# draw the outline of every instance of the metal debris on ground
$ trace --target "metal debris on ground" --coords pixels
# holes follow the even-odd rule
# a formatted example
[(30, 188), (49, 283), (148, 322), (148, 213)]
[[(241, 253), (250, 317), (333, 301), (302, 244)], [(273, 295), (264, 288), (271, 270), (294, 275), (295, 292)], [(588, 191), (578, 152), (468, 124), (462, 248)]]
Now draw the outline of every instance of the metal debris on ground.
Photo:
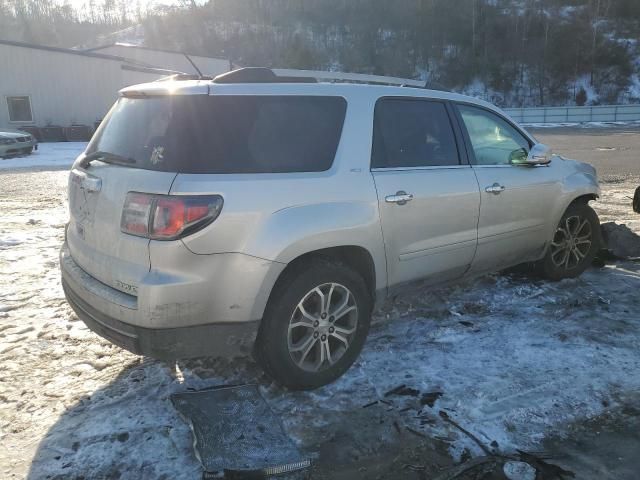
[(440, 417), (446, 422), (452, 425), (478, 445), (485, 455), (467, 460), (461, 464), (446, 470), (437, 476), (435, 480), (455, 480), (465, 475), (474, 474), (476, 479), (484, 478), (491, 473), (500, 472), (504, 479), (504, 467), (507, 462), (521, 462), (530, 465), (536, 472), (535, 480), (564, 480), (575, 477), (575, 473), (544, 461), (550, 457), (548, 455), (516, 450), (517, 454), (504, 454), (499, 451), (497, 442), (491, 442), (492, 449), (488, 447), (473, 434), (451, 418), (445, 411), (439, 411)]
[(172, 395), (171, 400), (174, 406), (193, 430), (195, 453), (204, 470), (203, 478), (217, 478), (220, 474), (228, 478), (262, 478), (294, 472), (299, 472), (310, 467), (311, 461), (304, 457), (285, 433), (282, 424), (272, 411), (260, 393), (257, 385), (242, 385), (244, 386), (223, 387), (193, 392), (185, 392)]

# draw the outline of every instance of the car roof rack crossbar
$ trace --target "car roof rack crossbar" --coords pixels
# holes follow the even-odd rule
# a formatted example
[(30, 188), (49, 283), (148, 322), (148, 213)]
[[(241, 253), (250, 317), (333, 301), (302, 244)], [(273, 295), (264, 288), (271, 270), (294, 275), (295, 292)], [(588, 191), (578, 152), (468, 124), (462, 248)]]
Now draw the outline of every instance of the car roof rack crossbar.
[(384, 76), (338, 72), (304, 70), (284, 69), (273, 69), (257, 67), (247, 67), (228, 72), (215, 77), (214, 83), (315, 83), (321, 80), (326, 80), (336, 82), (359, 83), (405, 86), (423, 88), (427, 87), (425, 81)]

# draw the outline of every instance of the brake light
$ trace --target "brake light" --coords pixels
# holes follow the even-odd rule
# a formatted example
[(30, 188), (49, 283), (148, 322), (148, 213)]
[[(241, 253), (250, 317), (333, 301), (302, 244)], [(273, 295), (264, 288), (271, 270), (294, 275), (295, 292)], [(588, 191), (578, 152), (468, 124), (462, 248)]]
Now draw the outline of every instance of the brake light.
[(152, 196), (148, 195), (130, 192), (126, 198), (121, 221), (121, 227), (122, 231), (135, 235), (146, 236), (148, 233), (148, 224), (152, 200)]
[(121, 220), (121, 228), (122, 232), (129, 234), (157, 240), (173, 240), (183, 237), (201, 229), (213, 222), (219, 215), (223, 205), (223, 199), (220, 195), (202, 196), (153, 195), (135, 192), (129, 192), (126, 197)]

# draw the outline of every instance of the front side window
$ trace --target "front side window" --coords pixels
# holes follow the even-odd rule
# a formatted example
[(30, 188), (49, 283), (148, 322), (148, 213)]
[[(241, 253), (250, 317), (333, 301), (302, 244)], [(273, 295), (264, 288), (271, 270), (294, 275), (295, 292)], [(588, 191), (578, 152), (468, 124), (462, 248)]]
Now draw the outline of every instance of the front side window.
[(459, 165), (459, 158), (453, 130), (444, 102), (404, 99), (380, 99), (376, 105), (374, 121), (374, 134), (372, 156), (372, 168), (391, 168)]
[(169, 95), (165, 96), (134, 98), (121, 98), (114, 106), (90, 143), (86, 153), (106, 152), (125, 158), (129, 167), (184, 173), (277, 173), (326, 171), (332, 166), (340, 140), (346, 111), (346, 100), (340, 97), (300, 96)]
[(465, 105), (457, 105), (469, 136), (472, 146), (476, 165), (508, 165), (514, 163), (521, 163), (527, 156), (530, 149), (529, 141), (511, 125), (497, 115), (484, 109)]
[(30, 100), (29, 96), (10, 96), (6, 98), (10, 122), (33, 122)]

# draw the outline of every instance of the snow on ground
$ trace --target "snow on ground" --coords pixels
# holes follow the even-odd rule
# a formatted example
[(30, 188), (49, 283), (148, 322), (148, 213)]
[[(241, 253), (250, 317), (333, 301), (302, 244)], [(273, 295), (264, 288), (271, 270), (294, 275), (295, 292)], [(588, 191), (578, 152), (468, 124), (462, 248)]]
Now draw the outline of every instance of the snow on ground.
[[(281, 416), (291, 437), (320, 464), (316, 478), (323, 478), (323, 471), (347, 471), (354, 462), (359, 466), (352, 477), (368, 478), (372, 466), (408, 443), (422, 441), (405, 428), (410, 428), (440, 443), (456, 458), (466, 449), (479, 455), (478, 447), (437, 415), (441, 409), (488, 444), (496, 440), (502, 450), (536, 449), (550, 432), (561, 436), (570, 422), (596, 416), (615, 405), (620, 396), (640, 389), (640, 296), (640, 264), (625, 262), (591, 270), (579, 279), (550, 283), (516, 275), (492, 275), (449, 288), (419, 291), (390, 303), (376, 315), (370, 336), (360, 359), (345, 376), (333, 384), (313, 392), (288, 392), (270, 383), (251, 359), (182, 361), (174, 365), (130, 355), (92, 333), (79, 321), (65, 302), (59, 280), (57, 256), (67, 216), (65, 171), (21, 171), (0, 174), (0, 349), (0, 473), (3, 478), (58, 478), (185, 479), (201, 477), (199, 467), (192, 453), (190, 432), (169, 403), (170, 393), (222, 384), (257, 382), (272, 408)], [(630, 177), (620, 182), (603, 184), (603, 197), (598, 208), (604, 221), (614, 218), (640, 232), (627, 195), (640, 181)], [(386, 391), (403, 384), (434, 396), (434, 406), (421, 405), (419, 396), (385, 396)]]
[(86, 148), (87, 142), (61, 142), (57, 143), (39, 143), (38, 148), (31, 155), (15, 157), (4, 159), (0, 157), (0, 170), (5, 169), (30, 168), (37, 167), (69, 167), (80, 153)]

